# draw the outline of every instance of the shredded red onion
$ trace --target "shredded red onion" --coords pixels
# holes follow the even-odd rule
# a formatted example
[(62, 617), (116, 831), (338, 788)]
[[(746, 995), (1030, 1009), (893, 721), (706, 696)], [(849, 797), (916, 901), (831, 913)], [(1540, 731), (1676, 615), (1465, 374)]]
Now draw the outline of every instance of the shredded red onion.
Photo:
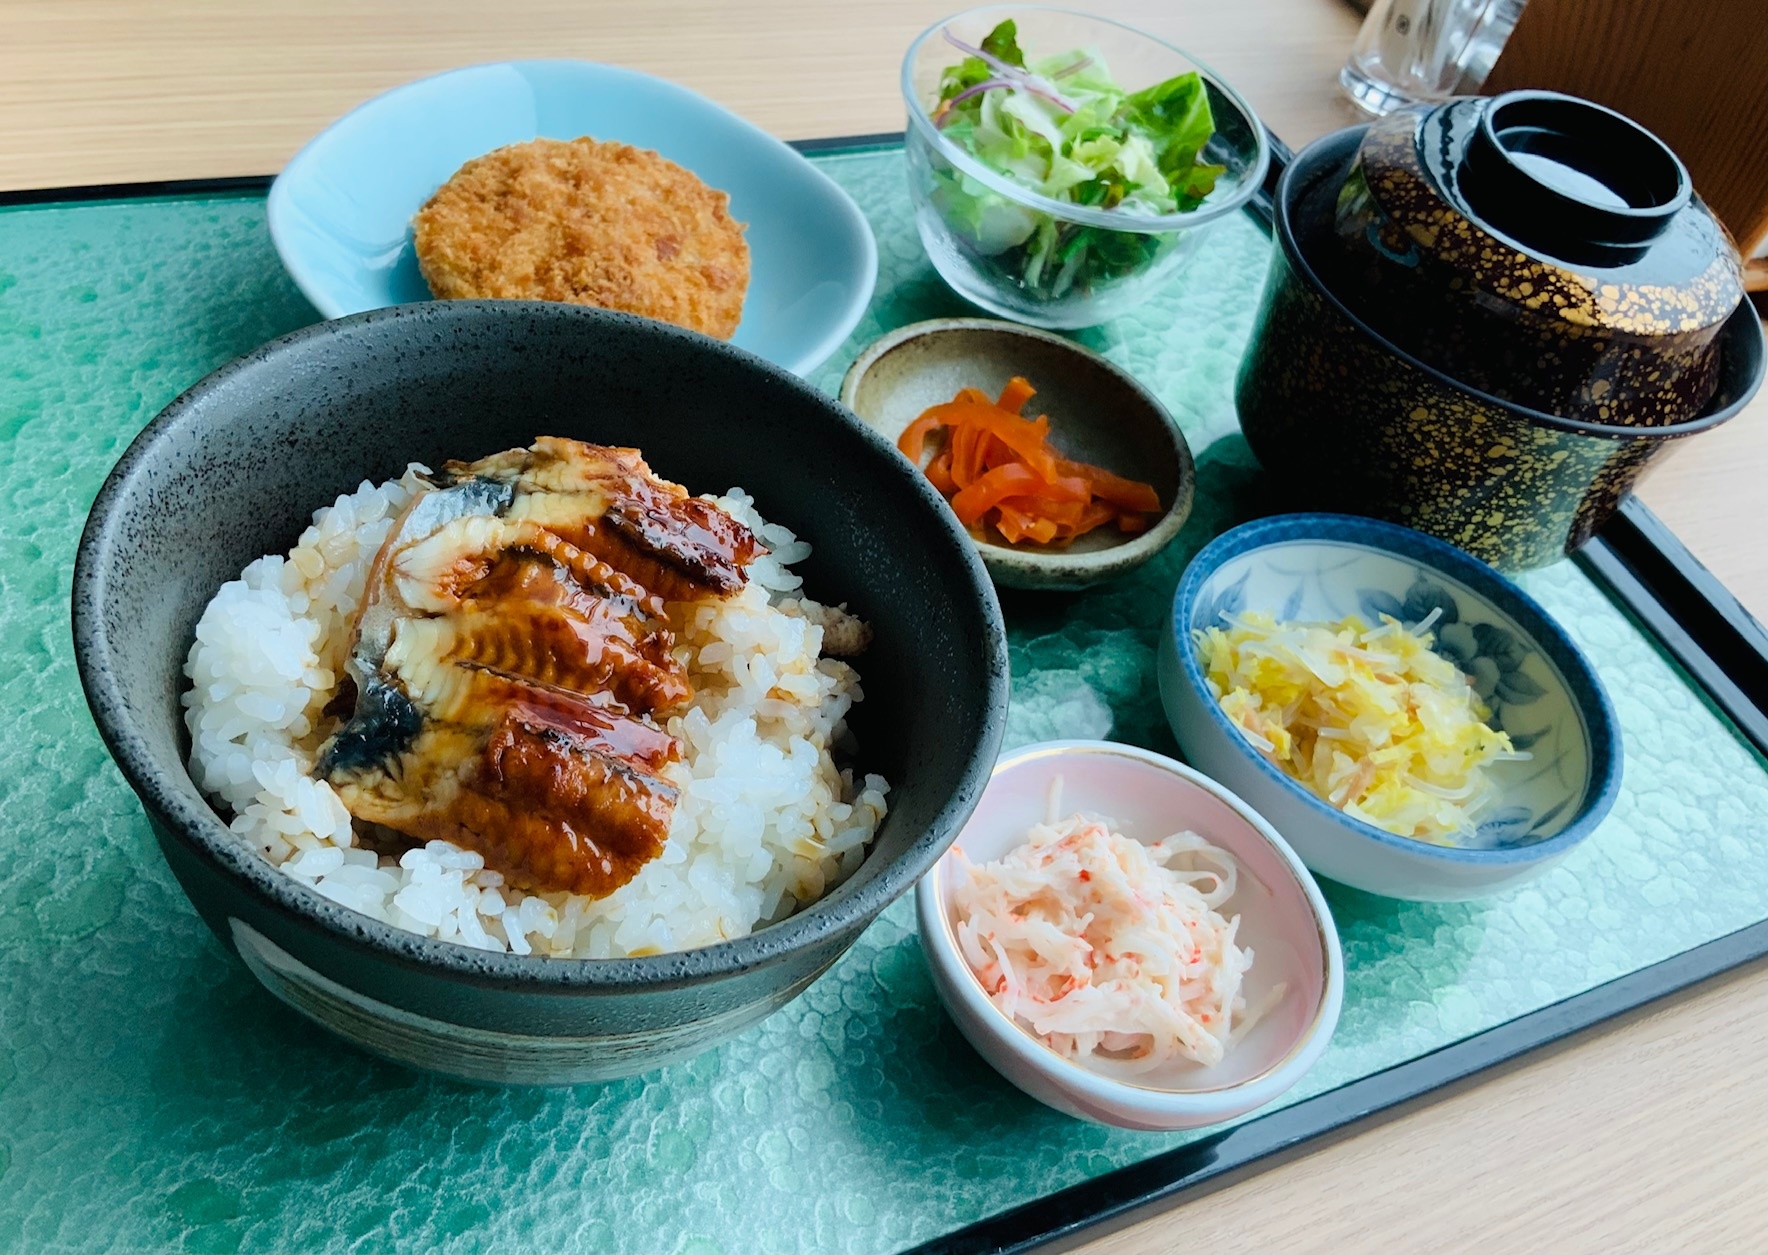
[(1048, 101), (1066, 113), (1076, 113), (1076, 106), (1051, 87), (1042, 86), (1042, 79), (1028, 78), (1016, 84), (1019, 89)]
[(956, 106), (968, 99), (992, 89), (1013, 86), (1007, 80), (1000, 78), (992, 78), (966, 89), (962, 92), (943, 103), (934, 120), (937, 127), (942, 129), (950, 119)]
[(1067, 113), (1074, 113), (1077, 107), (1064, 97), (1055, 86), (1042, 78), (1005, 62), (955, 37), (948, 28), (942, 28), (942, 35), (947, 42), (966, 54), (982, 60), (1004, 83), (998, 85), (1011, 86), (1048, 101)]
[(1051, 76), (1052, 79), (1060, 79), (1071, 75), (1093, 64), (1093, 58), (1089, 55), (1083, 55), (1079, 60), (1054, 72)]
[(948, 28), (942, 28), (942, 34), (946, 41), (968, 55), (978, 58), (999, 74), (1007, 76), (1023, 73), (1018, 67), (1014, 67), (979, 48), (971, 46), (955, 37)]

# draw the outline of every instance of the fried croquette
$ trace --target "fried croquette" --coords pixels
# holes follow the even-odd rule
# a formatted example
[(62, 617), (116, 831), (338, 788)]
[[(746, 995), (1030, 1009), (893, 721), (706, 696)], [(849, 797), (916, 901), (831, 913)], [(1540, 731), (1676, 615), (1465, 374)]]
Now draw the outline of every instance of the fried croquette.
[(631, 312), (728, 339), (738, 326), (749, 277), (749, 252), (741, 224), (728, 214), (728, 194), (710, 188), (690, 172), (651, 151), (585, 137), (572, 141), (536, 140), (505, 147), (469, 161), (438, 190), (414, 218), (415, 245), (421, 272), (436, 298), (548, 299)]

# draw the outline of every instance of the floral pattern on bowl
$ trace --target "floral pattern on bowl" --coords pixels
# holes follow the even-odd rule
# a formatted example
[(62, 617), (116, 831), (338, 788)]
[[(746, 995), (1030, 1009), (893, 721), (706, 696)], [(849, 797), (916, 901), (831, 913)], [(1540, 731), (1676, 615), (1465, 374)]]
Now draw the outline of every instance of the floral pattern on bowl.
[(1360, 600), (1367, 616), (1390, 615), (1410, 627), (1425, 621), (1435, 612), (1433, 650), (1467, 675), (1473, 688), (1491, 712), (1486, 722), (1509, 735), (1514, 749), (1531, 753), (1534, 758), (1509, 772), (1527, 779), (1550, 774), (1567, 792), (1557, 801), (1538, 811), (1522, 805), (1505, 805), (1489, 813), (1479, 825), (1469, 848), (1507, 848), (1540, 840), (1558, 830), (1553, 826), (1573, 803), (1581, 781), (1567, 778), (1564, 768), (1566, 727), (1563, 720), (1542, 724), (1528, 712), (1549, 691), (1527, 671), (1526, 661), (1537, 652), (1514, 628), (1496, 622), (1463, 622), (1456, 597), (1445, 585), (1421, 571), (1402, 600), (1372, 589)]

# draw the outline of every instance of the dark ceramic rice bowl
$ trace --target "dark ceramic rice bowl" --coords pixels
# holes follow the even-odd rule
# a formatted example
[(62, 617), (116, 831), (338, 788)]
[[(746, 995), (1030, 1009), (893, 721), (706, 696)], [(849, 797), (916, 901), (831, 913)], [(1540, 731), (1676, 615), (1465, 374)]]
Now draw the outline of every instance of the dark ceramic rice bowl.
[[(411, 1065), (490, 1083), (575, 1083), (641, 1072), (716, 1045), (788, 1002), (839, 957), (873, 919), (936, 861), (973, 809), (997, 752), (1007, 700), (1007, 659), (999, 609), (978, 557), (932, 488), (881, 439), (830, 400), (774, 366), (706, 337), (633, 317), (558, 304), (456, 301), (399, 307), (317, 325), (271, 343), (210, 375), (166, 408), (130, 447), (99, 493), (80, 546), (72, 597), (79, 673), (98, 728), (143, 807), (170, 866), (205, 921), (277, 997), (364, 1048)], [(856, 768), (886, 776), (891, 809), (859, 871), (820, 902), (748, 937), (690, 951), (636, 959), (574, 960), (495, 954), (407, 933), (335, 904), (271, 865), (232, 833), (190, 778), (179, 696), (194, 624), (216, 589), (259, 555), (288, 550), (315, 510), (364, 481), (395, 478), (412, 459), (432, 465), (525, 444), (542, 433), (639, 446), (659, 473), (703, 492), (743, 486), (766, 514), (812, 544), (814, 554), (798, 567), (812, 596), (849, 607), (874, 625), (875, 643), (857, 663), (867, 695), (850, 720), (861, 745)]]

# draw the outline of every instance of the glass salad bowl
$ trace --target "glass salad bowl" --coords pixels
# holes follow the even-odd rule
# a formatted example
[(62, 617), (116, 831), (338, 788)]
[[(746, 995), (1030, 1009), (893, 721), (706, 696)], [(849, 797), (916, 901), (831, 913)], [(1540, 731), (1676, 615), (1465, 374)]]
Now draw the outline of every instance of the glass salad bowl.
[(1261, 186), (1270, 160), (1265, 130), (1245, 100), (1189, 55), (1157, 38), (1107, 19), (1056, 9), (994, 5), (966, 11), (930, 27), (910, 46), (902, 68), (909, 184), (920, 236), (934, 266), (958, 293), (991, 312), (1046, 328), (1083, 328), (1125, 314), (1175, 275), (1198, 246), (1200, 228), (1240, 208)]

